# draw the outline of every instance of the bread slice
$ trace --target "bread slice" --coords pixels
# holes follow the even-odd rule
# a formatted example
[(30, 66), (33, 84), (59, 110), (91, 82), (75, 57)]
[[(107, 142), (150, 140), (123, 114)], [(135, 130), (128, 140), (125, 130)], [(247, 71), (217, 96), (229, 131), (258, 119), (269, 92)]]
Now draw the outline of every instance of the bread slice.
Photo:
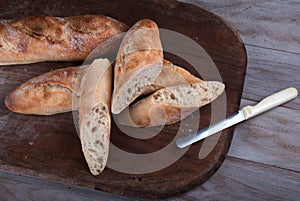
[(164, 88), (159, 90), (153, 94), (139, 101), (133, 105), (128, 108), (118, 115), (117, 120), (118, 123), (123, 125), (137, 127), (147, 127), (165, 125), (176, 123), (186, 117), (193, 112), (197, 110), (201, 107), (211, 102), (221, 95), (224, 90), (224, 84), (220, 82), (214, 81), (203, 81), (198, 83), (179, 85)]
[(103, 170), (107, 162), (108, 153), (109, 149), (110, 135), (111, 120), (110, 107), (112, 87), (112, 68), (108, 59), (97, 59), (89, 66), (85, 70), (80, 87), (81, 94), (79, 104), (79, 124), (80, 136), (83, 153), (90, 170), (93, 175), (99, 175)]
[(144, 95), (148, 95), (156, 91), (165, 87), (176, 86), (176, 85), (187, 84), (191, 84), (201, 82), (203, 81), (197, 77), (196, 77), (189, 72), (183, 68), (175, 65), (171, 62), (165, 59), (163, 61), (163, 68), (161, 72), (157, 78), (150, 86), (146, 87), (146, 89), (143, 94)]
[[(79, 94), (74, 90), (80, 81), (79, 71), (79, 67), (70, 67), (68, 68), (60, 69), (49, 72), (36, 77), (31, 79), (17, 87), (8, 94), (5, 99), (5, 104), (7, 108), (14, 112), (25, 114), (49, 115), (71, 111), (72, 109), (77, 110), (78, 108), (78, 102)], [(72, 97), (73, 99), (73, 104), (74, 108), (72, 108)]]
[(129, 28), (121, 22), (106, 16), (100, 15), (84, 15), (82, 16), (76, 16), (61, 18), (62, 17), (40, 16), (32, 16), (11, 20), (0, 20), (0, 65), (25, 64), (46, 61), (66, 61), (83, 60), (89, 55), (92, 50), (105, 41), (126, 31)]
[(163, 67), (163, 54), (162, 47), (159, 35), (159, 31), (156, 23), (148, 19), (144, 19), (134, 24), (124, 37), (119, 49), (114, 70), (114, 88), (112, 100), (112, 113), (117, 114), (121, 112), (150, 86), (159, 75)]

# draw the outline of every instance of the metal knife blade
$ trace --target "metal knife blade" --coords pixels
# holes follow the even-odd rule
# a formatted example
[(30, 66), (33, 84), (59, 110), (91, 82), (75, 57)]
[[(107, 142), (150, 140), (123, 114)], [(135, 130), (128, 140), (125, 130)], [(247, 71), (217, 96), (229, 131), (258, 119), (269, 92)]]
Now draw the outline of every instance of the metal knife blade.
[(195, 133), (182, 138), (180, 138), (176, 141), (176, 145), (180, 148), (183, 148), (192, 144), (205, 138), (209, 136), (225, 129), (241, 122), (245, 120), (246, 120), (244, 113), (242, 109), (241, 109), (236, 113), (228, 117), (227, 118), (212, 125)]
[(291, 87), (284, 90), (278, 92), (265, 98), (258, 103), (254, 106), (246, 106), (241, 109), (235, 114), (226, 118), (226, 119), (221, 121), (214, 124), (209, 127), (199, 131), (198, 132), (176, 140), (176, 144), (178, 148), (183, 148), (214, 134), (236, 124), (260, 114), (280, 105), (289, 101), (297, 97), (298, 96), (298, 92), (296, 88)]

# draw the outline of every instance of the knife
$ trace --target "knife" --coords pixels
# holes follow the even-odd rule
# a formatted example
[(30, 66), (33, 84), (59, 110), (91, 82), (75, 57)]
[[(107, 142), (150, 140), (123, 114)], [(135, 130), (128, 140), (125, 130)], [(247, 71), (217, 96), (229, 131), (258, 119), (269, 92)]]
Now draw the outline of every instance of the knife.
[(291, 87), (284, 90), (278, 92), (263, 99), (257, 104), (253, 106), (246, 106), (239, 110), (237, 113), (230, 116), (225, 119), (214, 124), (193, 134), (177, 139), (176, 142), (177, 147), (184, 148), (194, 143), (212, 135), (227, 128), (260, 114), (278, 106), (291, 100), (297, 97), (298, 93), (296, 88)]

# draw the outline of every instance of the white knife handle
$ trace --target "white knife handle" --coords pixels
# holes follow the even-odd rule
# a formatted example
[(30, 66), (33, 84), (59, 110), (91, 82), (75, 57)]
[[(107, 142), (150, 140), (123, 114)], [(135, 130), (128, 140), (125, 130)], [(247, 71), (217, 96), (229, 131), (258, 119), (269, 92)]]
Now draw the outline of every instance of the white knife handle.
[(265, 98), (259, 102), (259, 103), (254, 106), (247, 106), (243, 108), (245, 119), (248, 119), (253, 117), (257, 115), (267, 111), (271, 109), (289, 101), (297, 97), (298, 93), (297, 89), (292, 87), (291, 87), (284, 90), (278, 92)]

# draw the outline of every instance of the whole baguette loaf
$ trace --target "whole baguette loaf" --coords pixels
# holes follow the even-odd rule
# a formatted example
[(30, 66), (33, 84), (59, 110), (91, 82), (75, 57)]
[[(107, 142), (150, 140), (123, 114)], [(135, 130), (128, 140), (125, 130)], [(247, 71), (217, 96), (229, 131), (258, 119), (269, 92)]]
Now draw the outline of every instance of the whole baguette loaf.
[(127, 26), (121, 22), (106, 16), (100, 15), (85, 15), (81, 16), (77, 16), (61, 18), (48, 16), (44, 17), (33, 16), (12, 20), (0, 20), (0, 65), (25, 64), (46, 61), (65, 61), (84, 60), (94, 48), (103, 42), (127, 30)]
[(221, 95), (224, 90), (224, 84), (220, 82), (214, 81), (203, 81), (198, 83), (179, 85), (164, 88), (159, 90), (153, 94), (139, 101), (122, 112), (118, 115), (117, 120), (118, 123), (123, 125), (137, 127), (148, 127), (172, 124), (177, 122), (183, 119), (201, 107), (211, 102)]
[(134, 24), (125, 35), (120, 46), (116, 60), (114, 70), (114, 87), (112, 101), (112, 113), (117, 114), (121, 112), (150, 86), (159, 75), (163, 67), (163, 53), (157, 24), (153, 20), (144, 19)]
[(99, 175), (105, 167), (107, 161), (109, 149), (111, 120), (110, 107), (112, 88), (112, 68), (108, 59), (96, 59), (91, 65), (87, 67), (82, 79), (80, 87), (81, 94), (79, 104), (79, 116), (80, 138), (83, 152), (90, 170), (93, 175)]
[(5, 104), (7, 108), (14, 112), (25, 114), (49, 115), (71, 111), (73, 106), (74, 111), (78, 109), (78, 104), (79, 92), (74, 89), (79, 88), (80, 80), (81, 75), (79, 67), (70, 67), (68, 68), (60, 69), (49, 72), (36, 77), (31, 79), (17, 87), (8, 94), (5, 99)]

